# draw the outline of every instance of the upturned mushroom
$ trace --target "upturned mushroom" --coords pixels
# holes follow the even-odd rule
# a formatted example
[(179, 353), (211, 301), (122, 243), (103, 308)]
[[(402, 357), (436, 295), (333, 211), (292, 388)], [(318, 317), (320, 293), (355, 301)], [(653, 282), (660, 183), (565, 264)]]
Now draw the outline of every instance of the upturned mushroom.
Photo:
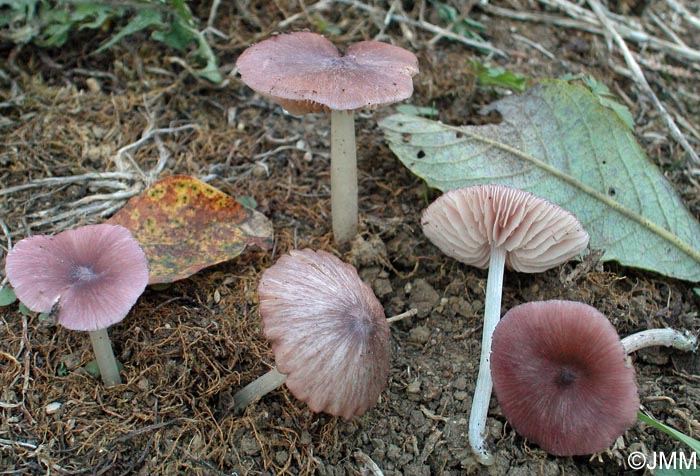
[(493, 331), (499, 321), (504, 267), (508, 266), (516, 271), (530, 273), (541, 272), (554, 267), (576, 256), (586, 248), (589, 238), (574, 215), (560, 207), (530, 193), (503, 186), (490, 184), (456, 189), (443, 194), (424, 211), (421, 222), (425, 235), (447, 255), (463, 263), (480, 268), (489, 268), (486, 292), (480, 364), (469, 422), (469, 443), (478, 461), (488, 466), (495, 461), (485, 442), (485, 427), (492, 387), (492, 382), (489, 363)]
[(419, 72), (416, 55), (402, 48), (377, 41), (364, 41), (351, 45), (342, 55), (330, 41), (318, 34), (305, 31), (274, 36), (250, 47), (243, 52), (236, 63), (243, 82), (257, 92), (272, 99), (293, 114), (301, 114), (331, 111), (331, 202), (333, 235), (338, 242), (349, 242), (358, 231), (358, 200), (354, 110), (372, 109), (409, 98), (413, 91), (412, 77)]
[(284, 383), (295, 397), (307, 403), (312, 410), (346, 418), (361, 415), (376, 403), (388, 380), (390, 355), (389, 326), (382, 307), (369, 286), (362, 281), (354, 268), (325, 251), (295, 250), (283, 256), (263, 274), (258, 289), (264, 335), (270, 340), (277, 367), (234, 394), (234, 410), (240, 410), (254, 400)]
[(665, 345), (688, 351), (697, 348), (697, 338), (671, 329), (655, 329), (643, 331), (620, 340), (616, 330), (606, 317), (592, 306), (578, 302), (554, 300), (522, 304), (509, 310), (498, 324), (493, 337), (491, 363), (495, 393), (505, 417), (520, 435), (535, 443), (550, 454), (561, 456), (583, 455), (603, 451), (636, 422), (639, 400), (634, 370), (626, 358), (627, 353), (652, 345)]
[(119, 384), (121, 379), (108, 334), (107, 328), (123, 319), (145, 289), (149, 275), (146, 255), (128, 229), (116, 225), (101, 224), (85, 226), (59, 233), (54, 236), (39, 235), (26, 238), (18, 242), (10, 251), (6, 259), (6, 273), (18, 299), (32, 311), (46, 313), (58, 306), (57, 322), (68, 329), (88, 331), (103, 382), (108, 386)]

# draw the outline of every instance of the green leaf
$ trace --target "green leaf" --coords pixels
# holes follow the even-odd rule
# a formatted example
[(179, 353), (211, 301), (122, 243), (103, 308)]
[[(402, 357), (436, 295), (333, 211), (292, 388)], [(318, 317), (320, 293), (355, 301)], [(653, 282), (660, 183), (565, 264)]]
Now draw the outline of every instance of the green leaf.
[[(86, 364), (83, 368), (88, 374), (96, 378), (100, 377), (100, 372), (99, 367), (96, 360), (92, 360)], [(117, 368), (120, 373), (124, 368), (123, 364), (116, 360)]]
[(129, 23), (125, 26), (109, 40), (97, 49), (94, 53), (99, 53), (109, 48), (128, 36), (143, 30), (154, 27), (159, 28), (167, 28), (167, 25), (163, 21), (161, 13), (157, 10), (152, 8), (144, 8), (139, 10)]
[(26, 316), (30, 316), (34, 314), (35, 313), (28, 308), (24, 304), (20, 302), (19, 307), (20, 313)]
[(516, 90), (523, 92), (527, 87), (528, 78), (516, 73), (506, 71), (504, 68), (491, 66), (490, 64), (477, 61), (471, 61), (471, 67), (475, 74), (479, 83), (483, 85), (502, 87)]
[(0, 289), (0, 307), (7, 306), (12, 304), (17, 301), (17, 299), (14, 291), (10, 286)]
[(604, 260), (615, 260), (625, 265), (653, 271), (672, 277), (693, 281), (700, 280), (700, 227), (666, 179), (645, 155), (628, 128), (585, 87), (556, 80), (546, 80), (525, 93), (500, 99), (485, 111), (498, 110), (503, 118), (503, 123), (478, 126), (454, 127), (416, 116), (394, 114), (380, 122), (392, 150), (409, 169), (433, 187), (443, 190), (486, 183), (496, 183), (526, 190), (560, 205), (575, 214), (591, 236), (590, 246), (595, 249), (605, 249)]
[(438, 115), (438, 111), (433, 107), (418, 107), (413, 105), (407, 104), (402, 104), (395, 107), (399, 113), (421, 116), (430, 117), (435, 117)]
[(168, 45), (175, 49), (182, 51), (186, 49), (192, 42), (196, 41), (196, 37), (189, 28), (185, 27), (182, 22), (176, 19), (172, 24), (169, 30), (165, 31), (153, 31), (152, 38)]
[(638, 413), (638, 419), (643, 422), (671, 436), (685, 444), (698, 453), (700, 453), (700, 441), (697, 440), (673, 428), (664, 424), (640, 411)]
[(634, 119), (631, 113), (627, 107), (617, 101), (615, 96), (610, 91), (608, 87), (596, 80), (592, 76), (588, 76), (583, 79), (584, 84), (588, 86), (600, 103), (600, 104), (613, 110), (631, 131), (634, 129)]

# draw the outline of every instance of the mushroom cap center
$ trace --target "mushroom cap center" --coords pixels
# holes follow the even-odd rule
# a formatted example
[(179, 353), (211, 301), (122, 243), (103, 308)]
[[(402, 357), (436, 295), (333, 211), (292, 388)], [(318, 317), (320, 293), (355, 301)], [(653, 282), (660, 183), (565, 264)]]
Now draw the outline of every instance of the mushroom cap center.
[(571, 386), (575, 384), (579, 379), (579, 375), (577, 371), (573, 368), (569, 366), (562, 366), (558, 371), (555, 377), (555, 382), (559, 387), (566, 388)]
[(92, 266), (86, 265), (74, 265), (71, 269), (70, 273), (70, 277), (73, 284), (79, 285), (83, 284), (87, 284), (94, 281), (99, 278), (100, 274)]

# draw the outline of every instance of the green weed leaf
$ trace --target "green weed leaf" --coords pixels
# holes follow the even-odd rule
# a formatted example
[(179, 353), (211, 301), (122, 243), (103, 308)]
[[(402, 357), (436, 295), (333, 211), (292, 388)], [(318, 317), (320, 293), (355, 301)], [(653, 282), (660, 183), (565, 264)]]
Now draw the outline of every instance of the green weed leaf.
[(480, 85), (484, 85), (502, 87), (522, 92), (527, 88), (527, 84), (528, 78), (516, 73), (506, 71), (504, 68), (491, 66), (490, 64), (477, 61), (471, 61), (471, 67)]
[(0, 307), (2, 307), (10, 305), (17, 301), (17, 299), (14, 291), (10, 286), (0, 289)]
[(658, 169), (646, 156), (627, 127), (585, 87), (556, 80), (546, 80), (521, 95), (507, 97), (492, 104), (485, 112), (496, 109), (502, 115), (503, 123), (480, 126), (454, 127), (414, 115), (393, 115), (380, 122), (392, 150), (407, 167), (431, 186), (443, 190), (485, 183), (496, 183), (527, 190), (560, 205), (575, 214), (591, 236), (591, 248), (606, 250), (603, 259), (689, 281), (700, 281), (700, 225), (685, 208), (680, 198)]
[(638, 414), (638, 419), (643, 422), (675, 438), (688, 446), (696, 452), (700, 453), (700, 441), (697, 440), (675, 429), (664, 424), (640, 411)]
[(632, 115), (628, 108), (617, 101), (615, 95), (611, 93), (608, 87), (596, 80), (592, 76), (588, 76), (583, 79), (584, 84), (591, 90), (600, 103), (600, 104), (613, 110), (620, 118), (630, 130), (634, 130), (634, 120)]
[(140, 31), (151, 28), (167, 28), (167, 25), (163, 21), (161, 13), (155, 9), (145, 8), (139, 10), (126, 26), (125, 26), (94, 52), (99, 53), (109, 48), (128, 36)]

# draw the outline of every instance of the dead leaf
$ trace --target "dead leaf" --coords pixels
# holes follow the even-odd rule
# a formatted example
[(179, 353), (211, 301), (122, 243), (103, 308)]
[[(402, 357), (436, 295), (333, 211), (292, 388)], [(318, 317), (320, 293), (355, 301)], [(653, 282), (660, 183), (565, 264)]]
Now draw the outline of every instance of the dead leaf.
[(172, 282), (189, 276), (206, 267), (232, 259), (242, 253), (247, 246), (253, 245), (267, 251), (272, 245), (273, 230), (271, 222), (261, 213), (246, 207), (219, 190), (193, 177), (176, 175), (158, 181), (138, 196), (134, 197), (107, 222), (128, 228), (143, 248), (149, 261), (150, 278), (149, 284)]

